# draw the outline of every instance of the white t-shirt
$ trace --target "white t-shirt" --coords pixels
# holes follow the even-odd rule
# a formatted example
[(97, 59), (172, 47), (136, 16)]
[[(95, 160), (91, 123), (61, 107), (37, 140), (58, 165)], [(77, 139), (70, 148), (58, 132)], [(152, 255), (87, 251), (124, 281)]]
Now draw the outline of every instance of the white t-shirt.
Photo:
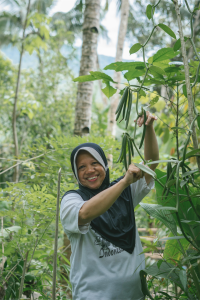
[[(70, 240), (72, 253), (70, 260), (71, 264), (70, 279), (72, 286), (72, 292), (73, 300), (143, 300), (144, 296), (142, 292), (139, 274), (140, 270), (145, 268), (145, 261), (144, 254), (138, 255), (143, 251), (137, 228), (136, 229), (136, 238), (135, 247), (133, 253), (131, 254), (105, 240), (91, 228), (89, 223), (83, 226), (78, 226), (78, 217), (80, 208), (85, 203), (80, 195), (76, 193), (69, 193), (62, 199), (60, 212), (61, 222), (65, 232)], [(132, 198), (134, 208), (146, 196), (154, 185), (153, 178), (147, 187), (147, 185), (144, 177), (131, 185)]]

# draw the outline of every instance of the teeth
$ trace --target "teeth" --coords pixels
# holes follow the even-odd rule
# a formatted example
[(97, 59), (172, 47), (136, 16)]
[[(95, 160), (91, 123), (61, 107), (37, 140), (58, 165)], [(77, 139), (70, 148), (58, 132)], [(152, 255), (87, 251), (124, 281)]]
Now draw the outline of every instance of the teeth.
[(90, 180), (97, 178), (97, 176), (93, 177), (87, 179)]

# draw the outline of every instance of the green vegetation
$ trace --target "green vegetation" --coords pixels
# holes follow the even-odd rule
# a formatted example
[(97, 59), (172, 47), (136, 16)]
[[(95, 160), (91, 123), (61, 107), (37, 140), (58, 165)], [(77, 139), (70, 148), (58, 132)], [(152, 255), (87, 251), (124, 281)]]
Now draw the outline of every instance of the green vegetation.
[[(164, 21), (157, 19), (166, 1), (148, 4), (146, 10), (146, 22), (152, 22), (151, 34), (136, 35), (137, 41), (130, 49), (130, 53), (140, 53), (143, 58), (132, 62), (114, 62), (104, 67), (105, 72), (99, 70), (75, 79), (69, 65), (76, 55), (74, 46), (75, 34), (81, 30), (83, 7), (76, 6), (76, 16), (77, 26), (73, 33), (72, 19), (68, 18), (69, 24), (65, 23), (67, 16), (56, 14), (51, 18), (47, 15), (47, 9), (54, 1), (35, 1), (35, 6), (31, 6), (27, 15), (26, 34), (22, 39), (24, 20), (20, 20), (20, 14), (4, 13), (0, 16), (0, 26), (5, 29), (5, 19), (11, 23), (10, 33), (2, 31), (0, 39), (17, 46), (20, 50), (22, 59), (25, 52), (37, 54), (38, 66), (33, 69), (21, 69), (0, 53), (0, 104), (1, 108), (0, 121), (0, 213), (1, 220), (0, 274), (0, 297), (5, 300), (18, 299), (21, 292), (29, 298), (34, 291), (41, 295), (40, 299), (51, 299), (52, 289), (58, 169), (62, 168), (61, 185), (61, 197), (67, 190), (76, 188), (77, 184), (71, 170), (70, 161), (71, 150), (78, 144), (87, 141), (97, 143), (105, 150), (106, 155), (113, 154), (113, 166), (111, 170), (111, 180), (121, 176), (131, 161), (144, 171), (151, 173), (155, 180), (155, 189), (136, 209), (136, 220), (139, 227), (159, 227), (157, 236), (153, 243), (143, 240), (145, 247), (144, 252), (164, 253), (158, 261), (147, 260), (146, 269), (141, 272), (142, 287), (147, 299), (200, 299), (200, 153), (198, 149), (200, 129), (200, 78), (199, 71), (200, 65), (198, 33), (194, 21), (199, 10), (198, 4), (192, 8), (185, 0), (184, 14), (188, 19), (181, 24), (190, 23), (190, 33), (179, 37), (171, 24), (169, 28)], [(90, 136), (77, 137), (73, 136), (75, 112), (76, 84), (72, 80), (81, 82), (102, 80), (103, 86), (102, 91), (109, 99), (117, 92), (113, 78), (107, 74), (107, 70), (122, 71), (124, 87), (120, 90), (121, 100), (116, 111), (117, 129), (116, 139), (107, 135), (107, 118), (110, 104), (106, 105), (98, 101), (99, 87), (95, 84), (92, 108), (92, 123)], [(160, 150), (160, 159), (158, 168), (155, 173), (147, 168), (153, 162), (144, 160), (142, 147), (146, 128), (138, 128), (134, 121), (147, 110), (157, 115), (159, 120), (155, 124)], [(71, 285), (69, 281), (70, 264), (63, 245), (63, 229), (59, 223), (58, 239), (56, 299), (71, 299)], [(166, 4), (172, 11), (167, 13), (170, 21), (176, 20), (177, 2)], [(60, 49), (67, 43), (70, 54), (67, 59), (62, 56)], [(13, 121), (15, 117), (18, 142), (13, 138)], [(185, 48), (190, 57), (189, 66), (183, 58)], [(25, 6), (14, 0), (25, 15)], [(20, 83), (16, 97), (16, 86), (20, 71)], [(153, 46), (153, 56), (147, 50)], [(133, 16), (130, 9), (129, 23)], [(162, 40), (158, 43), (158, 38), (162, 33)], [(18, 180), (16, 180), (16, 171), (18, 167)], [(15, 102), (17, 109), (13, 114)], [(18, 145), (18, 153), (16, 156), (16, 145)], [(142, 28), (138, 22), (136, 28)], [(143, 159), (144, 165), (138, 164)]]

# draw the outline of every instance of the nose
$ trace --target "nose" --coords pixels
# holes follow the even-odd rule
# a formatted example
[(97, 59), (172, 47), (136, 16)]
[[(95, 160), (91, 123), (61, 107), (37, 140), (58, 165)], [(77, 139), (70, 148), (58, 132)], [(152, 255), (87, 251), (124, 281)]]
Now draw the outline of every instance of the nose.
[(95, 167), (91, 165), (90, 165), (88, 166), (87, 166), (86, 170), (86, 174), (89, 173), (93, 173), (95, 171)]

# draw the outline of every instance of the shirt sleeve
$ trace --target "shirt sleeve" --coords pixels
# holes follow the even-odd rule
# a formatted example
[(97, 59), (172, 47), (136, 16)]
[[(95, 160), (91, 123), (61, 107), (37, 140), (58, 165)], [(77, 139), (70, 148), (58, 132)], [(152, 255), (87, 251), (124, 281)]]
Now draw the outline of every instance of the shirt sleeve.
[(135, 182), (131, 184), (131, 190), (133, 202), (134, 209), (142, 200), (150, 191), (150, 190), (154, 188), (154, 181), (153, 177), (148, 185), (147, 185), (146, 181), (144, 175), (142, 178)]
[(78, 225), (78, 220), (79, 212), (84, 203), (83, 199), (82, 198), (79, 194), (75, 193), (69, 193), (62, 199), (61, 204), (60, 211), (60, 215), (61, 223), (66, 234), (70, 234), (74, 233), (85, 234), (88, 232), (90, 223), (88, 223), (84, 225)]

